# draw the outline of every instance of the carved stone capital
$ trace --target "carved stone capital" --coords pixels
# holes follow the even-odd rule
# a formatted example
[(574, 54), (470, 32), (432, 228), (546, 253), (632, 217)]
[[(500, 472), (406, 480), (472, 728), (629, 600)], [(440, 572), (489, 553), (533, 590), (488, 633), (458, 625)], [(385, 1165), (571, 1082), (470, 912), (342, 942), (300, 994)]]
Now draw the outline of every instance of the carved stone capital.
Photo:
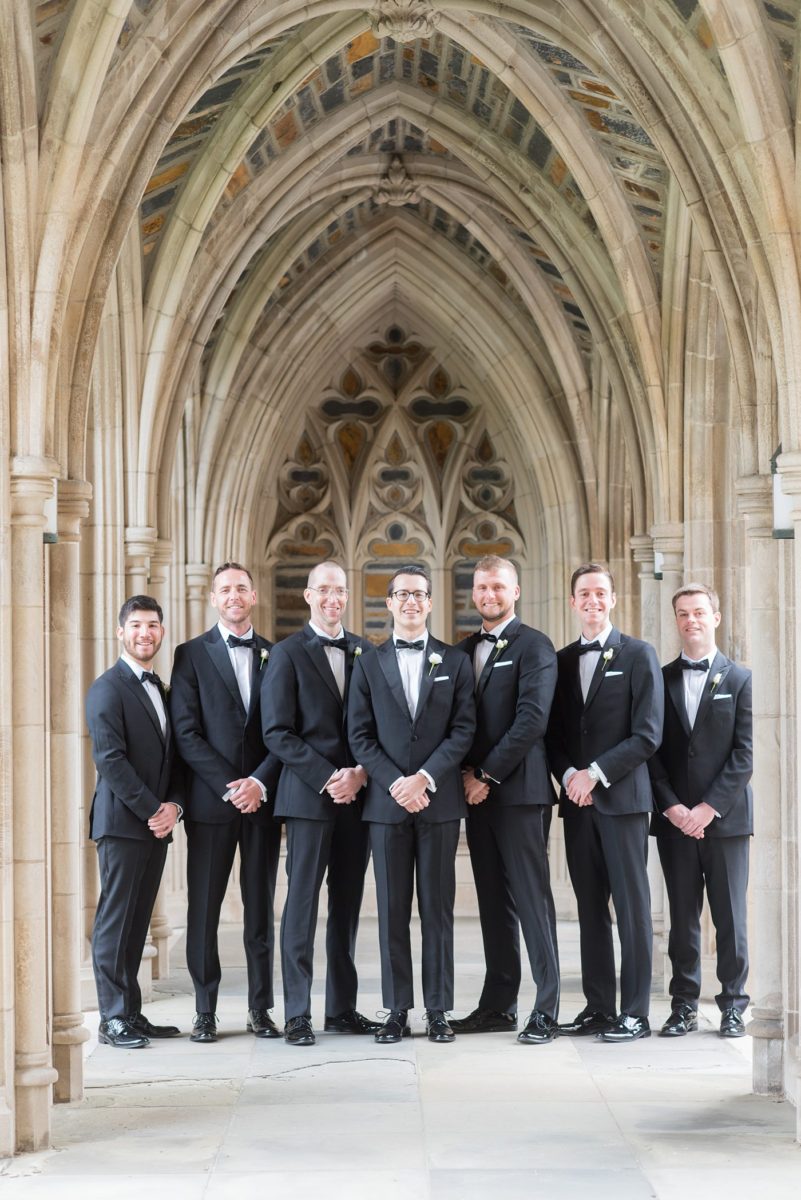
[(390, 37), (399, 42), (406, 42), (431, 37), (434, 33), (441, 14), (435, 11), (430, 0), (378, 0), (371, 14), (372, 28), (377, 38)]
[(652, 537), (647, 534), (642, 535), (634, 535), (628, 540), (632, 553), (635, 562), (641, 564), (641, 575), (653, 574), (654, 564), (654, 546)]
[(773, 488), (771, 475), (756, 475), (737, 478), (735, 485), (738, 513), (748, 518), (747, 531), (752, 537), (765, 532), (769, 537), (772, 531), (773, 515)]
[(92, 485), (86, 481), (69, 479), (57, 481), (57, 516), (59, 541), (79, 541), (81, 523), (86, 520), (89, 514), (89, 507), (93, 492)]
[(386, 171), (379, 182), (374, 193), (374, 199), (377, 204), (395, 207), (401, 207), (407, 204), (416, 204), (419, 200), (419, 193), (400, 155), (395, 155)]

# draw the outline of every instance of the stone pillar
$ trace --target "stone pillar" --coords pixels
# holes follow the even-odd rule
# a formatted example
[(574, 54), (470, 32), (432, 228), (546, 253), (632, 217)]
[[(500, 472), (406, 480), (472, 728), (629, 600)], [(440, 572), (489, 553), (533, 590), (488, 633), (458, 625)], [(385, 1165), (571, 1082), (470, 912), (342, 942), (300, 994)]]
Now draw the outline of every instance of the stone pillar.
[[(655, 647), (658, 654), (661, 643), (661, 626), (660, 585), (654, 574), (654, 543), (650, 535), (636, 535), (629, 540), (634, 560), (639, 567), (641, 622), (640, 636)], [(651, 897), (653, 932), (653, 985), (665, 991), (670, 977), (670, 968), (667, 956), (667, 937), (669, 929), (669, 915), (666, 888), (656, 848), (652, 840), (648, 860), (648, 869)]]
[(430, 620), (430, 628), (433, 635), (446, 643), (453, 642), (453, 572), (451, 568), (435, 567), (431, 570), (432, 582), (432, 597), (433, 605)]
[(753, 976), (758, 996), (752, 1009), (749, 1032), (753, 1038), (753, 1088), (757, 1094), (782, 1096), (784, 1089), (784, 1057), (782, 915), (781, 765), (777, 747), (780, 743), (781, 678), (778, 591), (776, 584), (779, 575), (778, 544), (772, 537), (772, 477), (759, 475), (739, 479), (736, 484), (738, 510), (746, 519), (750, 604), (750, 646), (759, 648), (759, 670), (754, 673), (753, 688), (755, 835), (752, 846), (750, 887)]
[(661, 555), (661, 583), (659, 593), (660, 623), (660, 636), (656, 648), (661, 662), (668, 662), (676, 656), (680, 647), (671, 601), (672, 594), (684, 583), (684, 530), (680, 522), (651, 527), (654, 553)]
[[(167, 913), (166, 891), (169, 872), (165, 871), (155, 902), (150, 923), (150, 939), (156, 953), (151, 963), (152, 979), (165, 979), (169, 977), (170, 969), (170, 938), (173, 932)], [(172, 543), (164, 539), (159, 539), (154, 545), (150, 558), (150, 579), (149, 584), (151, 592), (161, 605), (165, 614), (169, 613), (169, 569), (172, 553)], [(165, 644), (161, 652), (165, 664), (170, 662), (169, 644)], [(163, 669), (166, 677), (166, 668)]]
[(56, 465), (39, 459), (13, 460), (10, 485), (11, 501), (11, 648), (13, 693), (12, 735), (13, 741), (12, 794), (23, 802), (14, 804), (12, 823), (14, 854), (13, 899), (14, 912), (15, 990), (14, 996), (16, 1144), (19, 1151), (36, 1151), (49, 1146), (51, 1085), (56, 1081), (49, 1041), (49, 950), (48, 827), (45, 742), (46, 667), (44, 649), (44, 601), (45, 589), (43, 539), (45, 503), (52, 498)]
[(185, 568), (186, 578), (187, 618), (187, 635), (190, 638), (198, 636), (206, 629), (209, 607), (209, 597), (211, 568), (205, 563), (187, 563)]
[(80, 620), (79, 547), (81, 522), (88, 517), (92, 488), (86, 481), (59, 481), (57, 494), (58, 540), (49, 550), (50, 603), (49, 607), (50, 717), (50, 778), (52, 881), (53, 1062), (58, 1074), (54, 1092), (57, 1103), (83, 1099), (83, 1066), (82, 1045), (90, 1035), (83, 1022), (81, 995), (82, 920), (81, 867), (83, 840), (81, 827), (82, 769), (80, 745), (83, 697), (80, 670)]

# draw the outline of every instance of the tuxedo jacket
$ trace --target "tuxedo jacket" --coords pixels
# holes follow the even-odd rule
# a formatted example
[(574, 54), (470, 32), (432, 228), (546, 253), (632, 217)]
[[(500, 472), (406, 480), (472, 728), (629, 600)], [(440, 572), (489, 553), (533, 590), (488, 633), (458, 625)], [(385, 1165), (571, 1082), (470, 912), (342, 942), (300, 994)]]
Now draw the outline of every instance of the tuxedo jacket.
[[(560, 785), (567, 768), (585, 769), (595, 761), (611, 785), (607, 788), (600, 781), (593, 790), (593, 803), (600, 814), (619, 815), (652, 811), (653, 799), (647, 762), (661, 743), (664, 703), (661, 672), (655, 650), (647, 643), (624, 635), (613, 627), (603, 650), (613, 652), (607, 661), (601, 653), (585, 701), (582, 697), (579, 668), (579, 641), (570, 644), (557, 653), (558, 678), (547, 738), (550, 765)], [(560, 814), (569, 818), (582, 811), (567, 799), (563, 787)]]
[(168, 715), (166, 733), (162, 735), (159, 719), (145, 687), (124, 660), (120, 659), (92, 684), (87, 694), (85, 708), (97, 778), (90, 816), (90, 836), (95, 840), (108, 836), (148, 840), (156, 836), (148, 829), (147, 822), (165, 801), (174, 801), (184, 807), (185, 801), (181, 791), (181, 775)]
[[(393, 798), (388, 789), (399, 778), (425, 769), (436, 783), (436, 792), (429, 792), (431, 804), (417, 815), (424, 821), (437, 822), (460, 819), (466, 811), (460, 768), (470, 747), (475, 730), (474, 680), (471, 665), (465, 653), (428, 635), (420, 691), (414, 720), (409, 713), (392, 638), (356, 662), (351, 680), (348, 703), (348, 730), (352, 754), (368, 773), (363, 814), (366, 820), (382, 823), (401, 823), (408, 814)], [(431, 654), (439, 654), (443, 661), (433, 665), (428, 662)]]
[(263, 673), (261, 702), (265, 744), (283, 764), (276, 797), (275, 815), (317, 819), (332, 819), (339, 807), (323, 789), (337, 768), (355, 765), (347, 737), (346, 704), (354, 664), (359, 655), (372, 651), (372, 643), (346, 631), (345, 670), (345, 698), (341, 696), (325, 650), (308, 623), (303, 629), (275, 646), (271, 653), (268, 667)]
[(282, 764), (265, 749), (262, 730), (259, 674), (267, 668), (260, 651), (271, 651), (271, 643), (257, 635), (253, 661), (249, 710), (245, 710), (226, 644), (216, 624), (211, 630), (176, 647), (169, 698), (175, 738), (181, 758), (189, 769), (184, 819), (207, 823), (224, 824), (240, 816), (239, 810), (221, 799), (231, 780), (251, 776), (262, 782), (267, 790), (267, 803), (245, 818), (249, 821), (265, 824), (273, 819), (273, 802)]
[(663, 667), (665, 702), (664, 736), (661, 747), (649, 763), (657, 811), (652, 819), (651, 832), (659, 836), (681, 838), (686, 836), (663, 815), (668, 808), (680, 803), (690, 808), (705, 801), (719, 814), (705, 829), (705, 836), (720, 837), (753, 834), (753, 804), (750, 780), (752, 773), (752, 689), (751, 672), (718, 652), (711, 665), (693, 727), (689, 726), (684, 697), (682, 661), (680, 657)]
[[(476, 732), (464, 765), (482, 769), (499, 782), (491, 784), (485, 804), (509, 806), (552, 804), (556, 797), (550, 782), (545, 745), (545, 738), (557, 680), (557, 660), (553, 644), (544, 634), (524, 624), (516, 616), (505, 628), (500, 638), (508, 643), (499, 650), (494, 647), (482, 671), (475, 693), (477, 716)], [(472, 668), (474, 652), (482, 640), (477, 632), (459, 643), (458, 648), (467, 654)]]

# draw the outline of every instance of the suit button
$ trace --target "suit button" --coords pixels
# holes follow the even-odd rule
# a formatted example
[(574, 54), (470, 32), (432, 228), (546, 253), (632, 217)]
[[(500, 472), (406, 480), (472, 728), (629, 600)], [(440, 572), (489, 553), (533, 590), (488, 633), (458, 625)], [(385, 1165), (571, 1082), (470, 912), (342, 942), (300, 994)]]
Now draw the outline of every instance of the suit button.
[(419, 735), (413, 734), (411, 738), (411, 742), (415, 742), (419, 740)]
[(696, 753), (695, 749), (690, 748), (688, 752), (688, 757), (694, 757)]

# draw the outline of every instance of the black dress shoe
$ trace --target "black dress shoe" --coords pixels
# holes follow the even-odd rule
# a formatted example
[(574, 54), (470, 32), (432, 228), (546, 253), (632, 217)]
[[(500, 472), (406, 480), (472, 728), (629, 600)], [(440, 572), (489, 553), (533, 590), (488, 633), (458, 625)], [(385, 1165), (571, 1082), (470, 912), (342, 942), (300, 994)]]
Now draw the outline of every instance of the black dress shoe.
[(690, 1032), (696, 1031), (698, 1027), (697, 1012), (691, 1005), (683, 1004), (674, 1008), (660, 1031), (659, 1036), (672, 1038), (684, 1036)]
[(596, 1036), (596, 1040), (613, 1043), (625, 1043), (652, 1036), (648, 1018), (625, 1013), (621, 1013), (614, 1024)]
[(215, 1013), (205, 1012), (197, 1012), (193, 1021), (193, 1030), (189, 1037), (191, 1041), (199, 1043), (212, 1043), (217, 1041), (217, 1019)]
[(407, 1022), (407, 1010), (391, 1010), (387, 1017), (374, 1036), (375, 1041), (380, 1044), (390, 1044), (400, 1042), (403, 1037), (411, 1036), (411, 1030)]
[(614, 1015), (591, 1009), (587, 1007), (581, 1011), (571, 1023), (560, 1024), (558, 1028), (561, 1035), (574, 1036), (587, 1036), (600, 1033), (612, 1027), (615, 1023), (616, 1019)]
[(181, 1032), (179, 1028), (174, 1026), (161, 1026), (153, 1025), (141, 1012), (130, 1016), (126, 1019), (129, 1027), (138, 1033), (150, 1039), (169, 1038), (179, 1036)]
[(512, 1032), (516, 1030), (518, 1023), (516, 1014), (509, 1013), (478, 1007), (464, 1018), (460, 1019), (452, 1019), (448, 1022), (455, 1033), (473, 1033)]
[(325, 1032), (334, 1032), (360, 1035), (373, 1034), (377, 1033), (382, 1027), (380, 1023), (367, 1018), (354, 1009), (345, 1012), (333, 1017), (325, 1016), (324, 1028)]
[(246, 1026), (248, 1032), (252, 1032), (256, 1037), (263, 1038), (279, 1038), (281, 1035), (272, 1018), (267, 1010), (249, 1010)]
[(125, 1019), (119, 1018), (113, 1018), (109, 1020), (101, 1022), (99, 1026), (98, 1037), (98, 1042), (120, 1048), (128, 1049), (143, 1048), (150, 1044), (149, 1038), (133, 1029)]
[(517, 1041), (526, 1044), (540, 1044), (552, 1041), (559, 1033), (559, 1027), (556, 1021), (548, 1015), (537, 1010), (533, 1010), (523, 1030), (518, 1034)]
[(287, 1044), (297, 1046), (309, 1046), (315, 1044), (316, 1039), (310, 1019), (305, 1016), (296, 1016), (288, 1020), (284, 1029), (284, 1037)]
[(455, 1034), (444, 1015), (444, 1011), (438, 1010), (426, 1010), (425, 1016), (426, 1022), (426, 1029), (428, 1040), (435, 1043), (449, 1043), (455, 1041)]
[(737, 1009), (730, 1007), (722, 1011), (720, 1027), (720, 1036), (727, 1038), (738, 1038), (746, 1035), (746, 1029), (741, 1014)]

